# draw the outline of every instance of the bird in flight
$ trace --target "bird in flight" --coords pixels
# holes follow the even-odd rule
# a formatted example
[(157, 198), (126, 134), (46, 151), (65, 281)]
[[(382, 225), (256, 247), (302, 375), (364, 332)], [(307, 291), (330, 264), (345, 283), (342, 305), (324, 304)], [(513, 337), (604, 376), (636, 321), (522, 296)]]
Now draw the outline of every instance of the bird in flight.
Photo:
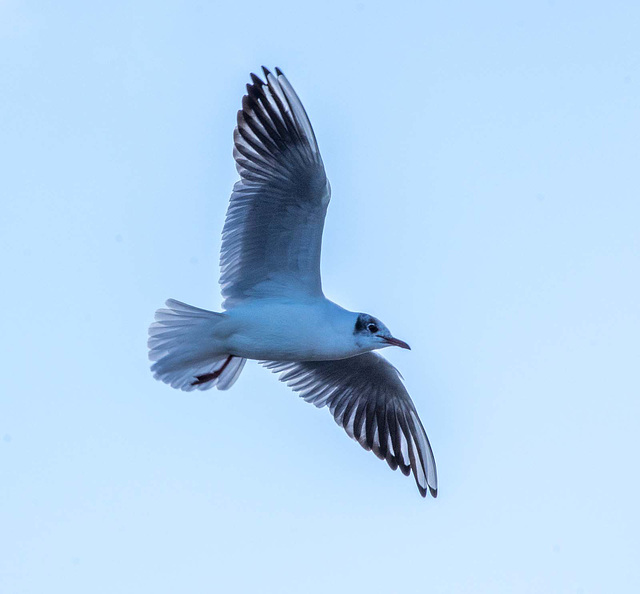
[(398, 371), (374, 350), (392, 346), (409, 349), (408, 344), (394, 337), (382, 322), (369, 314), (347, 311), (325, 297), (321, 286), (320, 259), (323, 227), (331, 191), (312, 126), (298, 96), (279, 68), (273, 74), (263, 67), (265, 82), (253, 73), (237, 117), (233, 152), (240, 179), (233, 188), (222, 234), (220, 281), (224, 312), (211, 312), (171, 299), (157, 312), (149, 330), (148, 348), (154, 377), (179, 390), (229, 389), (237, 379), (248, 359), (258, 360), (309, 403), (329, 409), (336, 422), (356, 441), (405, 475), (412, 472), (421, 495), (438, 496), (435, 460), (427, 435)]

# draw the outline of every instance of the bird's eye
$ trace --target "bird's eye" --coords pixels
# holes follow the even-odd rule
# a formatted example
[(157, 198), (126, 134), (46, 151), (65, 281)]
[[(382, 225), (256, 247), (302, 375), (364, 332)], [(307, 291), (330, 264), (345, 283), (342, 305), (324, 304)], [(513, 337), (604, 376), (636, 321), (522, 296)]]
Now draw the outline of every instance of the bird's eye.
[(371, 323), (367, 325), (367, 329), (372, 333), (376, 333), (379, 330), (377, 325), (373, 323)]

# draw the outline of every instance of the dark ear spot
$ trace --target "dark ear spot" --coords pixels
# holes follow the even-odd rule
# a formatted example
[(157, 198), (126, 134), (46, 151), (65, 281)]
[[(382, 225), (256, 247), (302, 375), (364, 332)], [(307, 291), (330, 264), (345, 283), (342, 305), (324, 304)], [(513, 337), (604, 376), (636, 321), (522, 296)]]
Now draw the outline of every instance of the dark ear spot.
[(354, 333), (361, 333), (365, 331), (366, 329), (367, 317), (363, 314), (359, 314), (358, 318), (357, 318), (354, 330)]

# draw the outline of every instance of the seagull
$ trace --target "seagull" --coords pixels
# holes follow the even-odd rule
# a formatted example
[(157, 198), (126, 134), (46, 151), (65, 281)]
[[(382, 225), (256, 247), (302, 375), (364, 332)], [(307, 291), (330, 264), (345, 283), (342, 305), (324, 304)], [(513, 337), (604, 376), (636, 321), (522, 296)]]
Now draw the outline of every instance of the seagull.
[(336, 421), (354, 441), (405, 474), (413, 473), (420, 495), (437, 497), (437, 476), (434, 456), (421, 420), (396, 368), (374, 350), (392, 346), (410, 350), (409, 344), (395, 337), (381, 321), (366, 313), (351, 312), (327, 299), (322, 290), (320, 271), (322, 233), (331, 191), (312, 126), (300, 99), (279, 67), (273, 73), (263, 67), (264, 81), (253, 73), (236, 120), (233, 155), (240, 180), (234, 185), (223, 228), (220, 262), (223, 312), (211, 312), (169, 298), (164, 309), (158, 309), (149, 330), (148, 348), (153, 377), (179, 390), (229, 389), (237, 380), (248, 358), (262, 363), (305, 400), (319, 408), (327, 407)]

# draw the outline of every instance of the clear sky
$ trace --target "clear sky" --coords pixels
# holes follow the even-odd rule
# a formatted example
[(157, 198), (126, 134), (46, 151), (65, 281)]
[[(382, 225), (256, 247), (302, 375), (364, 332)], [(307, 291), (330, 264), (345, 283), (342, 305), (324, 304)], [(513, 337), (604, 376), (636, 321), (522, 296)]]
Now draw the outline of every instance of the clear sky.
[[(0, 310), (0, 592), (6, 594), (340, 593), (600, 593), (640, 591), (640, 514), (638, 510), (640, 437), (640, 14), (639, 2), (341, 2), (64, 2), (0, 0)], [(282, 67), (304, 102), (317, 135), (333, 191), (324, 237), (323, 276), (326, 295), (348, 308), (377, 315), (414, 350), (384, 352), (402, 372), (434, 447), (441, 484), (438, 500), (421, 499), (413, 483), (347, 438), (327, 413), (303, 402), (264, 368), (249, 363), (233, 390), (184, 394), (153, 380), (147, 366), (146, 333), (155, 309), (169, 296), (212, 310), (220, 307), (217, 264), (223, 218), (236, 173), (231, 154), (233, 126), (248, 74), (263, 65)]]

